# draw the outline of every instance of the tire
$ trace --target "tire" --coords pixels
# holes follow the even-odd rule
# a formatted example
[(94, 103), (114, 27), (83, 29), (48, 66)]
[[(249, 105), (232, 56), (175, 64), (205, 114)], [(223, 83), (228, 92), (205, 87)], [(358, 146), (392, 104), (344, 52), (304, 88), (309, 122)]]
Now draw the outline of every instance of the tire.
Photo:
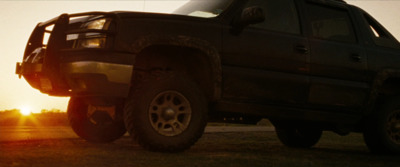
[(400, 98), (394, 98), (384, 102), (377, 111), (368, 118), (365, 122), (364, 139), (366, 144), (371, 152), (378, 154), (400, 154)]
[(278, 125), (274, 124), (275, 125), (276, 133), (280, 141), (285, 145), (289, 147), (300, 148), (309, 148), (313, 146), (318, 142), (322, 135), (322, 130), (309, 127), (295, 127), (295, 125), (291, 124)]
[[(114, 108), (114, 119), (106, 111), (98, 110), (99, 109), (90, 110), (90, 106), (83, 101), (83, 100), (79, 98), (71, 97), (69, 103), (67, 112), (69, 121), (72, 128), (75, 133), (80, 137), (90, 142), (99, 143), (105, 143), (114, 141), (124, 135), (126, 132), (122, 116), (122, 105)], [(93, 111), (92, 113), (88, 110)]]
[(132, 90), (128, 101), (126, 102), (124, 115), (126, 127), (133, 138), (143, 147), (151, 151), (166, 152), (181, 152), (191, 147), (202, 135), (207, 122), (207, 110), (208, 108), (205, 96), (194, 82), (186, 77), (175, 73), (161, 73), (163, 74), (152, 75), (148, 74), (134, 82), (135, 87)]

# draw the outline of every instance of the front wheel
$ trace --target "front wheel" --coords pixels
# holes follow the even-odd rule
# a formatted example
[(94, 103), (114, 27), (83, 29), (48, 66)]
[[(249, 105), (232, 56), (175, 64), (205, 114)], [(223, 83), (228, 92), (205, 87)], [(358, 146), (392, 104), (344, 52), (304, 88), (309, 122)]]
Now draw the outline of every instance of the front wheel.
[(69, 103), (67, 112), (70, 124), (74, 132), (80, 137), (90, 142), (103, 143), (107, 142), (111, 142), (119, 138), (125, 134), (126, 130), (123, 122), (122, 113), (122, 105), (110, 106), (94, 106), (87, 104), (83, 100), (79, 98), (71, 97)]
[(384, 154), (400, 154), (400, 98), (394, 98), (384, 102), (380, 109), (370, 116), (365, 122), (364, 139), (368, 147), (373, 153)]
[(167, 73), (154, 76), (149, 74), (139, 80), (135, 80), (135, 86), (132, 91), (129, 99), (125, 107), (125, 123), (128, 131), (141, 146), (152, 151), (171, 152), (179, 152), (187, 149), (195, 143), (202, 135), (207, 122), (207, 103), (205, 97), (198, 87), (196, 83), (184, 76), (173, 73)]

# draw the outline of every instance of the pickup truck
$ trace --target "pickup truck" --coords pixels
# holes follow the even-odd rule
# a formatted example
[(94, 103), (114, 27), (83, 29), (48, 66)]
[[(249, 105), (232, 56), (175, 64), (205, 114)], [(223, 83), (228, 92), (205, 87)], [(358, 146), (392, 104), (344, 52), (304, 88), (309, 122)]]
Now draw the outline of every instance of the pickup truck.
[(307, 148), (315, 145), (324, 131), (332, 131), (344, 136), (352, 132), (363, 134), (366, 143), (372, 153), (387, 154), (400, 154), (400, 44), (382, 25), (366, 12), (341, 0), (212, 0), (204, 1), (192, 0), (170, 14), (119, 11), (111, 12), (92, 12), (72, 14), (63, 14), (53, 19), (37, 24), (28, 41), (22, 63), (17, 63), (16, 73), (24, 78), (32, 87), (52, 96), (71, 96), (67, 112), (71, 126), (77, 135), (90, 142), (112, 142), (128, 132), (141, 146), (152, 151), (179, 152), (188, 149), (201, 137), (208, 122), (224, 122), (254, 124), (263, 118), (269, 119), (275, 127), (278, 138), (286, 146)]

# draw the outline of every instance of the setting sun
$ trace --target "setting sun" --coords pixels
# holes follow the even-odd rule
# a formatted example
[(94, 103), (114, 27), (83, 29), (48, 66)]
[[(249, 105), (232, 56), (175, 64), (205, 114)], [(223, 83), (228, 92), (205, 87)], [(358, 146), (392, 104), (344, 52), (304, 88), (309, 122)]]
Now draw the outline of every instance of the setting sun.
[(22, 115), (27, 116), (31, 114), (32, 113), (30, 108), (28, 107), (21, 107), (20, 110), (19, 110)]

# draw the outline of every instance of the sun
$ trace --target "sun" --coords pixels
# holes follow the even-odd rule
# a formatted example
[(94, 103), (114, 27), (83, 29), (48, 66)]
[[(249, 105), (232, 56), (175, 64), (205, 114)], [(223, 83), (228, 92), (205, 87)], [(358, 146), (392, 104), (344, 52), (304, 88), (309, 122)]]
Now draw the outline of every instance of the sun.
[(27, 116), (28, 116), (32, 113), (30, 108), (28, 107), (21, 107), (19, 111), (22, 115)]

